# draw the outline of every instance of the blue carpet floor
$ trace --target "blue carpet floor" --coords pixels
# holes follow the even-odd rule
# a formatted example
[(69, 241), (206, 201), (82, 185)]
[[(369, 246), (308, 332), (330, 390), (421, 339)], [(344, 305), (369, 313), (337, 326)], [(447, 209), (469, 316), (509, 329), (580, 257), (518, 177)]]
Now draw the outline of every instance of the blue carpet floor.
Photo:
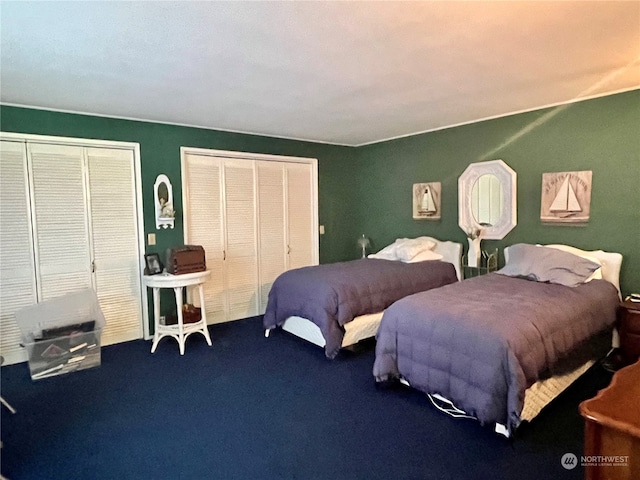
[(2, 474), (10, 480), (193, 479), (386, 479), (582, 479), (581, 467), (566, 471), (559, 462), (564, 453), (582, 454), (583, 424), (577, 405), (608, 384), (611, 375), (596, 365), (529, 424), (523, 425), (513, 440), (504, 439), (471, 420), (451, 418), (433, 408), (424, 394), (405, 388), (376, 389), (371, 372), (374, 358), (374, 342), (365, 343), (359, 352), (342, 352), (334, 362), (326, 359), (322, 350), (280, 330), (264, 339), (260, 317), (210, 327), (213, 346), (209, 347), (200, 334), (189, 337), (185, 355), (180, 357), (176, 341), (163, 339), (154, 355), (150, 353), (150, 342), (136, 341), (102, 348), (101, 367), (32, 382), (26, 364), (1, 367), (2, 395), (19, 411), (14, 415), (1, 408)]

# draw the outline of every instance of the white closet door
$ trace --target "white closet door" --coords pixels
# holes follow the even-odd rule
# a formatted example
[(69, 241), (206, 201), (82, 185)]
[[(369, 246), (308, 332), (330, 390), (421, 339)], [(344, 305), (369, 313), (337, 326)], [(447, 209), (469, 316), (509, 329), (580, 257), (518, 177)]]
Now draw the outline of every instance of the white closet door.
[(225, 241), (226, 258), (224, 265), (225, 290), (227, 295), (228, 307), (228, 320), (232, 320), (250, 317), (258, 314), (258, 292), (256, 234), (256, 203), (254, 183), (254, 162), (241, 160), (228, 160), (224, 160), (224, 196), (226, 236)]
[(222, 160), (214, 157), (201, 155), (188, 154), (184, 156), (183, 171), (183, 187), (184, 205), (188, 205), (184, 212), (185, 232), (185, 239), (189, 244), (200, 245), (205, 249), (207, 269), (211, 271), (210, 279), (204, 284), (204, 293), (208, 323), (218, 323), (226, 320), (226, 300), (223, 281), (223, 264), (224, 250), (222, 196)]
[(29, 144), (28, 149), (31, 162), (31, 188), (35, 242), (37, 280), (40, 300), (46, 300), (87, 287), (93, 287), (87, 213), (86, 208), (84, 168), (84, 149), (80, 147), (59, 145)]
[(276, 277), (286, 270), (287, 259), (285, 221), (285, 183), (284, 164), (280, 162), (257, 161), (256, 166), (256, 171), (258, 195), (258, 247), (259, 269), (259, 314), (263, 314), (266, 308), (268, 300), (268, 294)]
[(287, 187), (287, 214), (288, 236), (288, 270), (314, 264), (314, 237), (317, 233), (314, 221), (313, 172), (311, 164), (295, 163), (286, 163)]
[(91, 228), (94, 256), (95, 285), (100, 305), (106, 320), (106, 327), (103, 331), (101, 341), (105, 345), (142, 338), (141, 297), (138, 233), (137, 229), (135, 177), (133, 152), (129, 150), (102, 148), (88, 148), (86, 152), (89, 178)]
[(19, 142), (1, 141), (0, 146), (0, 295), (0, 353), (4, 358), (6, 365), (24, 361), (28, 358), (25, 349), (19, 346), (21, 342), (20, 330), (15, 320), (15, 311), (37, 302), (35, 279), (28, 193), (26, 158), (26, 144)]

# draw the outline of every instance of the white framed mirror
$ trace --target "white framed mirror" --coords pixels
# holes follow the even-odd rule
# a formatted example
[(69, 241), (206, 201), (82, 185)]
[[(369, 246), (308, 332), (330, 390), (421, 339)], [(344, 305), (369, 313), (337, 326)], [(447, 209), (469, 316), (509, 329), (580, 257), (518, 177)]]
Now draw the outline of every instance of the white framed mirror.
[(156, 229), (165, 228), (174, 228), (174, 223), (175, 213), (173, 205), (173, 195), (171, 183), (166, 175), (160, 174), (156, 179), (154, 186), (154, 198), (156, 225)]
[(483, 162), (473, 163), (469, 165), (459, 178), (458, 182), (459, 196), (459, 226), (467, 233), (471, 231), (480, 231), (481, 239), (502, 239), (517, 225), (516, 191), (517, 175), (502, 159)]

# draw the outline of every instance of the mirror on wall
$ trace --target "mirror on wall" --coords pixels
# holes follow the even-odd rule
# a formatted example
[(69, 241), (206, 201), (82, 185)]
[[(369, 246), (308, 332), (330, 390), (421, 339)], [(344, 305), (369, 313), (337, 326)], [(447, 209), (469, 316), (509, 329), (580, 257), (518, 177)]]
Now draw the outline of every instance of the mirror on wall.
[(517, 222), (516, 209), (516, 174), (503, 160), (495, 160), (485, 162), (471, 163), (459, 178), (458, 184), (459, 190), (459, 225), (466, 233), (479, 231), (482, 239), (501, 239), (514, 228)]
[(155, 209), (156, 227), (157, 229), (164, 228), (174, 228), (174, 224), (175, 212), (173, 206), (173, 197), (172, 186), (167, 176), (161, 173), (156, 179), (154, 186), (154, 199)]
[(472, 188), (471, 197), (471, 207), (474, 219), (480, 225), (484, 227), (489, 227), (493, 226), (499, 221), (502, 210), (502, 191), (500, 181), (496, 175), (492, 174), (484, 174), (477, 178)]

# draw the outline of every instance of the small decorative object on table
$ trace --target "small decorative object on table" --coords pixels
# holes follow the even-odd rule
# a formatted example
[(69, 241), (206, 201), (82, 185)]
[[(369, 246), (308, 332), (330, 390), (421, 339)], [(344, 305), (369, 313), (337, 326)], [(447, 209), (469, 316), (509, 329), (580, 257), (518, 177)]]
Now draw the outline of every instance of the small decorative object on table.
[(145, 258), (146, 268), (145, 274), (152, 275), (160, 274), (163, 270), (163, 266), (158, 253), (152, 253), (150, 254), (145, 254)]
[(467, 265), (471, 267), (480, 267), (479, 263), (481, 254), (481, 248), (480, 246), (482, 234), (482, 229), (475, 227), (469, 227), (465, 230), (467, 236), (469, 245), (469, 249), (467, 255)]
[[(189, 303), (185, 303), (182, 308), (183, 318), (183, 324), (188, 324), (197, 322), (201, 320), (201, 307), (196, 307)], [(178, 319), (177, 315), (167, 315), (164, 325), (174, 325), (178, 323)]]
[(204, 248), (198, 245), (184, 245), (182, 246), (174, 247), (167, 250), (167, 272), (176, 275), (206, 271), (206, 258)]

